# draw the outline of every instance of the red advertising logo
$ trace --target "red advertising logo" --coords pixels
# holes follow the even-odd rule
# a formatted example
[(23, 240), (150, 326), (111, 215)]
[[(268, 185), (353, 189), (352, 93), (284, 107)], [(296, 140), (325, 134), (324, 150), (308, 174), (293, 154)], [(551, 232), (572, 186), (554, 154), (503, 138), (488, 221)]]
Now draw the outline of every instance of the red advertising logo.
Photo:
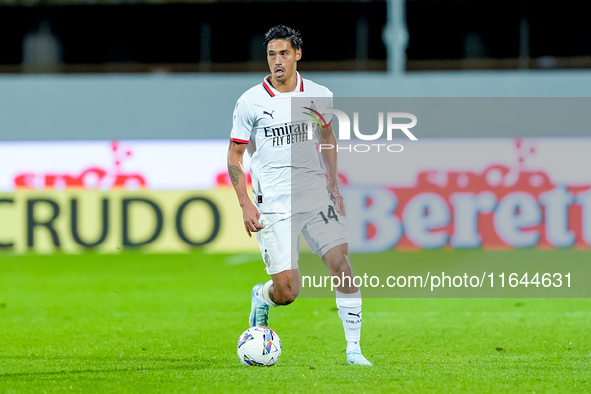
[(77, 173), (58, 173), (54, 172), (40, 173), (26, 172), (18, 174), (14, 177), (14, 187), (18, 190), (33, 190), (37, 189), (54, 190), (79, 189), (99, 189), (103, 190), (118, 189), (126, 189), (130, 190), (143, 189), (147, 187), (146, 177), (138, 173), (127, 173), (122, 169), (123, 162), (131, 158), (133, 153), (130, 147), (123, 146), (117, 141), (110, 142), (110, 149), (112, 153), (113, 164), (112, 168), (107, 168), (99, 166), (90, 166)]
[(404, 188), (395, 186), (379, 187), (352, 187), (343, 190), (348, 208), (348, 220), (351, 233), (350, 241), (352, 250), (365, 251), (384, 250), (395, 246), (401, 249), (434, 248), (448, 247), (457, 248), (501, 248), (539, 247), (543, 248), (564, 247), (588, 247), (591, 243), (591, 185), (573, 185), (555, 184), (547, 172), (528, 170), (525, 165), (526, 157), (537, 154), (534, 146), (525, 146), (521, 139), (515, 139), (515, 145), (518, 156), (518, 165), (514, 168), (499, 164), (489, 165), (480, 172), (427, 170), (419, 173), (413, 186)]

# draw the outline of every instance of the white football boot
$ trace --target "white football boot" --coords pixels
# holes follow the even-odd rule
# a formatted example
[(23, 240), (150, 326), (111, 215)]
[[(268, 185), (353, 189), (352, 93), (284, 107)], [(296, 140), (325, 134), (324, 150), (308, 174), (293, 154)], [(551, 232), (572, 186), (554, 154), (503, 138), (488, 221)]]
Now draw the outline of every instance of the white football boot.
[(257, 294), (264, 285), (260, 283), (254, 286), (251, 292), (251, 309), (249, 319), (249, 324), (251, 327), (258, 326), (263, 326), (268, 327), (268, 321), (269, 307)]
[(355, 365), (372, 366), (373, 364), (364, 357), (360, 352), (356, 351), (352, 352), (347, 353), (347, 364), (350, 365)]

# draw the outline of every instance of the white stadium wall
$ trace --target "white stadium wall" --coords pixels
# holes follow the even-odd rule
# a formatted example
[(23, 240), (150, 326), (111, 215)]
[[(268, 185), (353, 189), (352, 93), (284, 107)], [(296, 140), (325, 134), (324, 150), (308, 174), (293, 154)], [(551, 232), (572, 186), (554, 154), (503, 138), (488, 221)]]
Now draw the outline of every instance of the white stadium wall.
[[(262, 81), (263, 74), (160, 74), (116, 75), (70, 75), (0, 76), (0, 140), (74, 140), (113, 139), (209, 139), (226, 138), (229, 133), (232, 111), (238, 97), (248, 88)], [(591, 90), (591, 71), (555, 71), (551, 72), (488, 72), (408, 73), (398, 77), (388, 73), (305, 73), (306, 77), (329, 87), (337, 97), (588, 97)], [(490, 137), (475, 130), (473, 136)], [(422, 135), (429, 138), (437, 135)]]

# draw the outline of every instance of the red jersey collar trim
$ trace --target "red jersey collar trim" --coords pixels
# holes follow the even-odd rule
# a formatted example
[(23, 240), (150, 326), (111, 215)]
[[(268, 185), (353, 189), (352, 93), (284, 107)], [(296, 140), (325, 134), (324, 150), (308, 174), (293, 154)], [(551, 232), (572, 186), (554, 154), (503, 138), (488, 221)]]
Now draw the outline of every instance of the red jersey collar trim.
[(271, 84), (267, 82), (267, 78), (269, 77), (265, 77), (265, 78), (263, 81), (263, 87), (271, 97), (273, 97), (275, 96), (274, 89)]
[[(277, 95), (275, 94), (279, 94), (282, 92), (277, 91), (267, 79), (271, 76), (269, 75), (264, 78), (263, 83), (263, 87), (271, 97), (275, 97)], [(303, 79), (299, 73), (297, 73), (297, 83), (296, 87), (294, 91), (304, 92), (304, 88)]]

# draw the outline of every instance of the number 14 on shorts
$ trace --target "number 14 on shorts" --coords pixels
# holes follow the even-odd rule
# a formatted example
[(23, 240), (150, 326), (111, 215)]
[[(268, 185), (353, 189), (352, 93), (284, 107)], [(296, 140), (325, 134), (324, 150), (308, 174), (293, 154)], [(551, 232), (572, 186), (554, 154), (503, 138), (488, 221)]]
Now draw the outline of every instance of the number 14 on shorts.
[(337, 221), (339, 221), (338, 216), (335, 211), (334, 207), (331, 205), (329, 205), (328, 208), (326, 215), (322, 210), (318, 213), (326, 224), (328, 224), (329, 220), (327, 219), (333, 219)]

